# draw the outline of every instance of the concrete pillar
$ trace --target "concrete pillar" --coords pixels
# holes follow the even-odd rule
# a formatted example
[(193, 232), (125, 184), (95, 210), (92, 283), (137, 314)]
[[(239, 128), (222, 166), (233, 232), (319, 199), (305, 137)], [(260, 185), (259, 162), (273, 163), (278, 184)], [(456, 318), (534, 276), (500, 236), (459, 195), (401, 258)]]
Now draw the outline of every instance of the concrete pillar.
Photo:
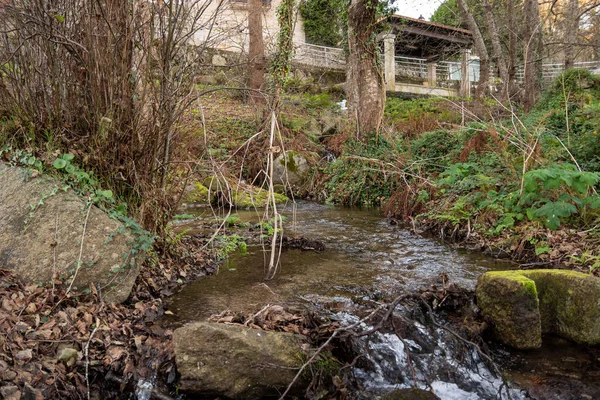
[(461, 78), (460, 85), (459, 96), (466, 98), (471, 97), (470, 67), (471, 49), (461, 49)]
[(386, 85), (386, 91), (395, 91), (395, 68), (396, 70), (395, 61), (395, 35), (391, 33), (386, 33), (388, 34), (383, 35), (384, 47), (384, 74)]
[(437, 63), (435, 62), (430, 62), (428, 63), (427, 64), (427, 78), (428, 86), (431, 87), (436, 87), (437, 85)]

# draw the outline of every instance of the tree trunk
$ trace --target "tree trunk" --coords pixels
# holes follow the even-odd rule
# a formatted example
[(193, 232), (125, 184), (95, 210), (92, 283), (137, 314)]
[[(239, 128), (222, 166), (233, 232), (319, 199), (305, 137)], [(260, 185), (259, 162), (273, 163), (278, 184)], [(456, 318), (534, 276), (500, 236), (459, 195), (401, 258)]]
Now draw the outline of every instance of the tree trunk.
[(480, 98), (484, 96), (487, 90), (489, 83), (489, 78), (490, 64), (489, 57), (482, 35), (474, 18), (467, 5), (466, 0), (458, 0), (457, 2), (463, 18), (473, 35), (475, 49), (480, 58), (480, 78), (476, 89), (475, 96), (476, 97)]
[(541, 28), (540, 26), (539, 9), (537, 0), (524, 0), (524, 28), (523, 33), (524, 47), (524, 89), (523, 104), (526, 112), (530, 111), (535, 104), (539, 95), (539, 81), (538, 77), (539, 65), (539, 59), (538, 61)]
[(575, 53), (574, 49), (577, 44), (577, 40), (579, 25), (579, 7), (578, 0), (569, 0), (567, 8), (567, 14), (565, 15), (564, 38), (564, 68), (567, 69), (572, 68), (574, 64)]
[(517, 29), (515, 21), (515, 14), (516, 10), (514, 4), (514, 0), (507, 0), (508, 29), (509, 42), (508, 47), (508, 69), (509, 89), (512, 94), (513, 92), (513, 88), (516, 82), (517, 64), (516, 66), (517, 36)]
[(249, 29), (249, 81), (248, 85), (252, 90), (249, 97), (256, 104), (265, 104), (264, 96), (258, 92), (262, 89), (264, 84), (265, 64), (265, 49), (263, 36), (262, 17), (262, 0), (249, 0), (248, 31)]
[(489, 0), (483, 0), (485, 15), (488, 27), (488, 31), (492, 44), (492, 48), (493, 60), (497, 67), (499, 72), (502, 87), (501, 92), (501, 101), (508, 101), (509, 91), (509, 77), (507, 63), (502, 51), (501, 45), (491, 5)]
[(348, 12), (348, 41), (349, 51), (347, 69), (346, 73), (348, 105), (349, 116), (357, 121), (357, 138), (370, 133), (378, 133), (382, 122), (385, 103), (385, 94), (383, 74), (378, 59), (378, 48), (376, 40), (376, 27), (377, 7), (379, 0), (351, 0)]

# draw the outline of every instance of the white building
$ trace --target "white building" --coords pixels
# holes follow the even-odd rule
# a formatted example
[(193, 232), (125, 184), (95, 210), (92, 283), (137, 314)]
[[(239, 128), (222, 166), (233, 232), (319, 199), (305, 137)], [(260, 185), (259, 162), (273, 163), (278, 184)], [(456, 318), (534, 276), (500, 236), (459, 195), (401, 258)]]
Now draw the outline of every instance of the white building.
[[(248, 25), (248, 0), (210, 0), (204, 15), (208, 17), (216, 16), (214, 24), (206, 27), (197, 32), (194, 38), (195, 43), (202, 44), (208, 39), (208, 46), (215, 49), (239, 53), (247, 53), (249, 40)], [(282, 0), (263, 0), (263, 36), (268, 53), (276, 42), (278, 30), (279, 30), (276, 11)], [(305, 38), (302, 20), (298, 14), (293, 36), (293, 43), (303, 43)]]

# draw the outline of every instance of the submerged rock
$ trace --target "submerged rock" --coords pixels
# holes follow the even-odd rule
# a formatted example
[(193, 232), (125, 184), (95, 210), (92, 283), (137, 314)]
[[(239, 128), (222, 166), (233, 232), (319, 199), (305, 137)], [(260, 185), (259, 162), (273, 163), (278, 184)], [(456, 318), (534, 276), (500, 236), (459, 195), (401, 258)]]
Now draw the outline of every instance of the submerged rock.
[(0, 246), (0, 266), (16, 271), (21, 276), (35, 283), (43, 283), (55, 278), (68, 282), (77, 273), (73, 288), (83, 290), (93, 283), (97, 285), (104, 299), (109, 302), (122, 302), (128, 297), (138, 274), (138, 265), (141, 258), (135, 246), (134, 238), (119, 221), (110, 218), (105, 212), (94, 206), (88, 210), (88, 205), (71, 190), (62, 183), (46, 176), (33, 177), (30, 170), (0, 164)]
[(391, 392), (381, 397), (381, 400), (439, 400), (439, 397), (432, 393), (421, 389), (413, 388), (408, 389), (398, 389)]
[[(229, 398), (251, 399), (272, 396), (278, 397), (293, 380), (305, 357), (301, 349), (302, 341), (298, 335), (286, 333), (264, 331), (241, 326), (204, 322), (199, 322), (174, 330), (174, 343), (177, 368), (181, 376), (179, 387), (181, 391), (213, 396), (225, 396)], [(306, 382), (296, 382), (300, 389)]]
[(600, 279), (590, 275), (568, 270), (530, 270), (528, 271), (499, 271), (487, 272), (479, 277), (476, 291), (477, 303), (483, 313), (493, 324), (493, 328), (500, 341), (515, 348), (524, 349), (537, 348), (541, 346), (541, 333), (553, 333), (576, 342), (586, 344), (600, 344)]

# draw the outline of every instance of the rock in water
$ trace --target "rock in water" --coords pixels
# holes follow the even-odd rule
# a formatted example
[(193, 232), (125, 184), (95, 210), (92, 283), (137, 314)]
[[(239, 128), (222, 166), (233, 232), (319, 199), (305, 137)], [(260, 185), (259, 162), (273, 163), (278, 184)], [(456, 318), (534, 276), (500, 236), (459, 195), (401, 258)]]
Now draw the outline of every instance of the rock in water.
[[(210, 396), (222, 396), (239, 399), (256, 399), (271, 396), (278, 397), (293, 380), (305, 357), (301, 349), (302, 342), (297, 334), (265, 331), (239, 326), (205, 322), (199, 322), (174, 330), (174, 343), (177, 368), (181, 376), (179, 387), (181, 391)], [(305, 381), (297, 382), (298, 387), (304, 387)]]
[(45, 283), (55, 277), (69, 283), (77, 268), (82, 237), (83, 243), (80, 266), (73, 288), (83, 290), (93, 283), (100, 287), (103, 298), (109, 302), (122, 302), (128, 297), (138, 274), (139, 257), (134, 247), (134, 238), (119, 221), (109, 218), (106, 213), (93, 205), (90, 209), (84, 236), (84, 227), (88, 206), (70, 189), (63, 184), (46, 176), (31, 177), (31, 171), (20, 168), (10, 167), (0, 163), (0, 259), (0, 266), (12, 270), (35, 283)]
[(432, 393), (431, 392), (416, 388), (411, 388), (407, 389), (398, 389), (391, 392), (381, 397), (381, 400), (440, 400), (439, 397)]
[(485, 317), (492, 321), (495, 334), (501, 342), (519, 349), (532, 349), (541, 347), (541, 322), (536, 287), (534, 282), (526, 277), (512, 271), (500, 273), (488, 272), (479, 277), (476, 290), (477, 304)]
[(576, 342), (586, 344), (600, 344), (600, 279), (590, 275), (568, 270), (530, 270), (528, 271), (498, 271), (488, 272), (479, 277), (476, 291), (477, 303), (483, 313), (493, 324), (494, 331), (502, 342), (513, 347), (523, 349), (541, 347), (541, 333), (553, 333)]

